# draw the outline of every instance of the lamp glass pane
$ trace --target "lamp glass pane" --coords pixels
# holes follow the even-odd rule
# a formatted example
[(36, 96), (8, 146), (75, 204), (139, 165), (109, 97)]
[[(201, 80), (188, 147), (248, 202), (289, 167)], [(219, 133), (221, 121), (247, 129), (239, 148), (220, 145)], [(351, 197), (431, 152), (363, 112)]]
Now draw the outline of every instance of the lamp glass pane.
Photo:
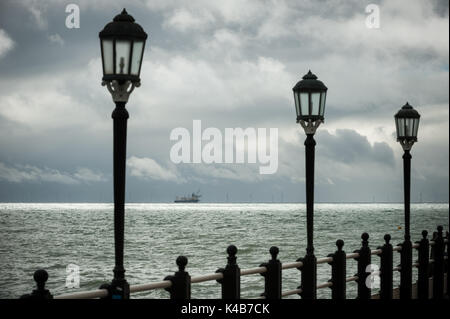
[(295, 92), (294, 94), (295, 104), (297, 116), (300, 116), (301, 115), (300, 110), (300, 105), (299, 94)]
[(113, 41), (111, 40), (102, 40), (103, 61), (104, 73), (107, 74), (113, 74)]
[(130, 55), (130, 41), (120, 40), (116, 40), (116, 74), (128, 74)]
[(309, 116), (309, 93), (300, 93), (301, 110), (302, 116)]
[(395, 122), (396, 128), (397, 138), (399, 135), (399, 119), (397, 118), (395, 118)]
[(405, 129), (404, 122), (404, 118), (399, 118), (397, 119), (398, 123), (398, 137), (404, 137), (405, 135)]
[(319, 115), (320, 99), (320, 93), (312, 93), (311, 96), (312, 106), (311, 115), (317, 116)]
[(413, 120), (412, 118), (408, 118), (406, 119), (405, 120), (405, 135), (409, 137), (413, 136)]
[(321, 94), (320, 109), (319, 114), (320, 116), (324, 116), (325, 105), (326, 101), (326, 92), (322, 92)]
[(414, 128), (413, 133), (414, 137), (417, 137), (418, 133), (419, 121), (421, 119), (417, 118), (415, 119), (414, 120)]
[(141, 62), (142, 64), (143, 48), (144, 42), (142, 41), (135, 41), (133, 45), (133, 50), (131, 64), (131, 74), (134, 75), (139, 75), (140, 68)]

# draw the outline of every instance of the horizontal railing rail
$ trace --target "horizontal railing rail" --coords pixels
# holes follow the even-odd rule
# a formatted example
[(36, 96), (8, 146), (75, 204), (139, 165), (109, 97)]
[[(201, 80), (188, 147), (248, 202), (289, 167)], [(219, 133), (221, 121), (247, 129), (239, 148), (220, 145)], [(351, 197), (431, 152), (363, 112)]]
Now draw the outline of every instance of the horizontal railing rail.
[[(374, 297), (384, 299), (391, 299), (393, 295), (392, 291), (397, 290), (393, 286), (393, 272), (417, 268), (418, 272), (417, 284), (414, 285), (419, 298), (428, 298), (429, 280), (433, 281), (433, 298), (439, 298), (443, 297), (444, 277), (447, 281), (447, 287), (446, 294), (448, 294), (448, 275), (448, 262), (449, 240), (442, 235), (443, 229), (440, 225), (432, 240), (428, 240), (426, 231), (422, 232), (423, 239), (411, 245), (404, 252), (405, 242), (394, 247), (389, 242), (391, 236), (385, 235), (385, 245), (371, 250), (368, 246), (368, 234), (362, 234), (362, 248), (348, 254), (343, 251), (344, 242), (339, 239), (336, 243), (338, 249), (335, 253), (323, 258), (319, 258), (315, 261), (317, 265), (331, 264), (331, 279), (316, 286), (316, 290), (328, 288), (332, 289), (332, 299), (346, 299), (346, 283), (356, 282), (358, 298), (364, 299)], [(272, 258), (266, 263), (254, 268), (240, 269), (236, 262), (237, 247), (231, 246), (227, 248), (228, 256), (228, 262), (225, 268), (220, 268), (214, 273), (190, 277), (185, 270), (187, 263), (187, 257), (176, 258), (179, 269), (174, 276), (169, 276), (161, 281), (143, 284), (129, 285), (130, 293), (138, 293), (161, 289), (169, 291), (171, 298), (178, 297), (190, 298), (191, 284), (195, 284), (212, 281), (218, 282), (222, 287), (222, 297), (240, 298), (240, 277), (259, 274), (264, 277), (265, 285), (264, 292), (256, 299), (277, 299), (295, 295), (302, 296), (302, 285), (294, 289), (282, 291), (281, 278), (283, 270), (296, 269), (302, 272), (304, 264), (302, 259), (287, 263), (282, 263), (277, 259), (278, 247), (271, 247), (270, 252)], [(107, 288), (56, 295), (53, 299), (80, 299), (111, 298), (111, 293)], [(25, 298), (36, 298), (51, 297), (50, 293), (44, 289), (46, 278), (44, 269), (35, 273), (35, 279), (39, 287), (32, 294), (21, 296)], [(409, 249), (418, 251), (418, 260), (410, 263), (393, 266), (393, 251), (402, 254), (407, 253)], [(381, 284), (378, 294), (372, 295), (372, 288), (365, 285), (369, 276), (380, 278)], [(356, 260), (358, 264), (358, 272), (352, 276), (346, 276), (346, 262), (350, 259)], [(368, 269), (373, 266), (371, 256), (376, 256), (380, 258), (381, 267), (374, 269)], [(400, 282), (400, 296), (405, 298), (404, 285), (413, 287), (412, 277), (409, 283)]]

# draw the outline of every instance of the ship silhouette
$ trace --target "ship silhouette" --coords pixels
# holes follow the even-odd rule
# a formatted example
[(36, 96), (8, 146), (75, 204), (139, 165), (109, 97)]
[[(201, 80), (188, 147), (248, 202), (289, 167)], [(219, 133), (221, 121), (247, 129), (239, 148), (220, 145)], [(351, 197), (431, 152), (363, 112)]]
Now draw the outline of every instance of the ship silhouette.
[(198, 190), (196, 193), (192, 193), (190, 197), (182, 196), (184, 197), (178, 197), (178, 195), (174, 201), (176, 203), (196, 203), (200, 201), (200, 198), (201, 196)]

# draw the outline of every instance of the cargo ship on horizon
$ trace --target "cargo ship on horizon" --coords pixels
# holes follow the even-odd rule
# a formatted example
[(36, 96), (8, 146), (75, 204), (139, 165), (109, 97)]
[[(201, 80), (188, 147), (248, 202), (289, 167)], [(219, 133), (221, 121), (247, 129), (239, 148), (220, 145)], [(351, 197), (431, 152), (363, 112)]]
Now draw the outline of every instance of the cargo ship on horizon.
[(176, 203), (198, 203), (200, 200), (201, 195), (199, 194), (199, 190), (197, 193), (192, 193), (190, 197), (182, 196), (184, 197), (178, 197), (178, 195), (174, 201)]

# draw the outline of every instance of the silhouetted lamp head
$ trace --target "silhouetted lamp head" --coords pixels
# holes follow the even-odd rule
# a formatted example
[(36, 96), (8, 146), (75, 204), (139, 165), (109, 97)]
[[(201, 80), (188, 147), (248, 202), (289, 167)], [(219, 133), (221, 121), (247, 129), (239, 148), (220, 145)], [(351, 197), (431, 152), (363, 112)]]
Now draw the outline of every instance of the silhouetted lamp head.
[[(324, 121), (324, 116), (326, 100), (327, 88), (322, 82), (318, 80), (316, 74), (315, 76), (310, 70), (294, 87), (293, 89), (296, 111), (297, 116), (296, 121), (304, 127), (307, 134), (314, 133), (316, 128)], [(310, 123), (311, 129), (307, 131), (305, 127), (307, 123)]]
[(420, 117), (420, 114), (407, 102), (397, 113), (395, 116), (396, 129), (397, 135), (397, 139), (405, 150), (411, 149), (413, 143), (417, 141), (417, 137)]
[(140, 73), (147, 34), (140, 25), (134, 22), (134, 18), (124, 9), (121, 13), (114, 18), (112, 22), (108, 23), (99, 34), (101, 47), (103, 71), (103, 81), (109, 82), (115, 80), (121, 83), (128, 81), (135, 83), (140, 83)]

